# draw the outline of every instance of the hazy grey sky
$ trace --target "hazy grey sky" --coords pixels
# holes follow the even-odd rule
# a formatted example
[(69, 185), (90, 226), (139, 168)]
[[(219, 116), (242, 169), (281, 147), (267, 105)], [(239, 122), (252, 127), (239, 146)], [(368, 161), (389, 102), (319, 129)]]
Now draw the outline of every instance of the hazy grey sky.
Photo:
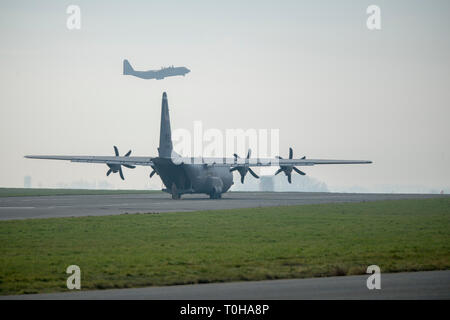
[[(142, 1), (13, 1), (0, 2), (0, 104), (0, 148), (1, 152), (0, 187), (21, 187), (24, 175), (31, 175), (34, 185), (50, 186), (75, 180), (97, 181), (106, 179), (107, 166), (24, 159), (25, 154), (110, 155), (117, 144), (122, 154), (132, 148), (134, 155), (157, 155), (161, 94), (167, 90), (173, 128), (193, 129), (193, 121), (202, 120), (204, 128), (280, 129), (280, 147), (282, 155), (287, 155), (289, 146), (293, 147), (295, 155), (313, 158), (370, 159), (375, 164), (355, 166), (317, 166), (304, 169), (311, 176), (332, 186), (418, 185), (447, 189), (450, 184), (450, 129), (449, 124), (450, 42), (449, 1)], [(122, 61), (126, 57), (136, 69), (148, 69), (171, 65), (187, 67), (193, 71), (185, 77), (168, 78), (162, 81), (146, 80), (122, 75)], [(108, 181), (121, 188), (141, 188), (146, 185), (159, 186), (158, 177), (151, 183), (148, 178), (149, 168), (125, 169), (126, 181), (122, 182), (117, 174), (108, 177)], [(366, 27), (366, 9), (371, 3), (381, 7), (382, 30), (370, 32)], [(66, 7), (72, 3), (81, 7), (81, 30), (66, 29)]]

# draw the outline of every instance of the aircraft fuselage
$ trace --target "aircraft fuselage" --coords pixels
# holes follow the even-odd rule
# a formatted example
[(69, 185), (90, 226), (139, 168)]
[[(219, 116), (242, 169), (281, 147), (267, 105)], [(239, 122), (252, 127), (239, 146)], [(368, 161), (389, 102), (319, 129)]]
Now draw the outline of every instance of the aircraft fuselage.
[(171, 159), (161, 158), (152, 159), (154, 164), (153, 168), (158, 174), (166, 187), (165, 191), (170, 193), (179, 195), (189, 193), (201, 193), (210, 195), (212, 197), (220, 197), (221, 194), (229, 190), (233, 183), (233, 176), (228, 167), (222, 167), (199, 164), (174, 164)]
[(138, 71), (133, 68), (128, 61), (129, 60), (124, 60), (123, 65), (123, 75), (130, 75), (144, 79), (155, 79), (159, 80), (163, 79), (167, 77), (178, 76), (184, 76), (191, 71), (185, 67), (172, 67), (162, 68), (158, 70)]

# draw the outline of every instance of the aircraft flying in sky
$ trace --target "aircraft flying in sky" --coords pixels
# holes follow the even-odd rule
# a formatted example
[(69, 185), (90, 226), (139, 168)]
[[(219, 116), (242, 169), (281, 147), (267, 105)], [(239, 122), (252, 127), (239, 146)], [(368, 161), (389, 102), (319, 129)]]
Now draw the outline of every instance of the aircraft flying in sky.
[(244, 183), (245, 176), (248, 172), (256, 178), (260, 178), (252, 169), (252, 167), (267, 166), (281, 166), (275, 174), (283, 172), (287, 177), (289, 183), (291, 183), (291, 175), (293, 171), (301, 175), (306, 174), (295, 166), (311, 166), (321, 164), (367, 164), (373, 162), (365, 160), (338, 160), (294, 158), (292, 148), (289, 149), (289, 158), (285, 159), (281, 157), (262, 159), (264, 158), (251, 158), (251, 149), (244, 159), (235, 154), (233, 158), (206, 158), (182, 157), (173, 150), (167, 95), (164, 91), (162, 98), (160, 134), (160, 140), (157, 157), (142, 156), (130, 156), (131, 150), (121, 157), (118, 150), (114, 145), (115, 156), (73, 156), (51, 155), (28, 155), (24, 158), (39, 159), (64, 160), (75, 162), (98, 163), (106, 164), (109, 168), (106, 174), (108, 176), (112, 173), (118, 173), (124, 181), (122, 166), (132, 169), (136, 166), (148, 166), (153, 169), (150, 174), (150, 178), (155, 174), (159, 175), (165, 187), (163, 191), (171, 194), (173, 199), (179, 199), (182, 194), (202, 193), (209, 195), (211, 199), (221, 198), (222, 194), (228, 191), (233, 184), (233, 171), (238, 171), (241, 177), (241, 183)]
[(185, 67), (176, 67), (172, 66), (158, 70), (138, 71), (134, 70), (129, 61), (125, 59), (123, 62), (123, 75), (132, 75), (144, 79), (155, 79), (160, 80), (166, 77), (177, 76), (184, 76), (191, 71)]

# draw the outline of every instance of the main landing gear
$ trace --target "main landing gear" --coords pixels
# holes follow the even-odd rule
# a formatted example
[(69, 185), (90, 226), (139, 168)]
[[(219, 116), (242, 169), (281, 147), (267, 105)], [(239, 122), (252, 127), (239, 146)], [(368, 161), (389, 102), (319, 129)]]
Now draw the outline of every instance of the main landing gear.
[(222, 195), (219, 191), (219, 193), (215, 191), (211, 192), (209, 195), (211, 200), (212, 199), (221, 199), (222, 197)]
[(172, 199), (177, 200), (179, 200), (181, 198), (181, 194), (179, 193), (175, 184), (174, 182), (172, 185), (171, 195), (172, 193)]

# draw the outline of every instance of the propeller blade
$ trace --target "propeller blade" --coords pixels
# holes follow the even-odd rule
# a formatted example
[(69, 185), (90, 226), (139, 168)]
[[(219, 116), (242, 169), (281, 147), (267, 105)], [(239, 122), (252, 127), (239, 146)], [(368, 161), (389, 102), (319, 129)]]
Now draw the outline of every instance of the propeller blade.
[(131, 153), (133, 151), (130, 150), (123, 156), (128, 157)]
[(150, 178), (152, 178), (152, 177), (156, 172), (154, 169), (150, 174)]
[(290, 146), (289, 151), (289, 159), (292, 159), (293, 157), (293, 150)]
[(302, 160), (306, 159), (306, 156), (304, 156), (301, 158)]
[(278, 169), (274, 175), (276, 175), (283, 171), (283, 169), (279, 168), (281, 169)]
[(280, 156), (276, 156), (277, 159), (284, 159)]
[(234, 157), (235, 159), (240, 158), (237, 154), (234, 154)]
[(297, 172), (297, 173), (301, 175), (305, 175), (307, 174), (295, 167), (293, 167), (293, 170)]
[(231, 172), (238, 170), (238, 167), (234, 167), (230, 169), (230, 173)]
[(259, 179), (259, 176), (250, 168), (248, 168), (248, 170), (255, 178)]
[(122, 180), (125, 180), (123, 174), (122, 169), (123, 168), (119, 167), (119, 173)]
[(128, 168), (132, 169), (136, 168), (136, 166), (125, 164), (122, 165)]
[(112, 170), (113, 169), (109, 169), (106, 174), (108, 176), (111, 174)]
[(241, 175), (241, 183), (243, 184), (244, 183), (245, 175)]
[(115, 155), (118, 156), (119, 156), (119, 152), (117, 147), (115, 145), (114, 147)]
[(291, 178), (291, 174), (290, 174), (286, 177), (288, 177), (288, 182), (291, 183), (292, 182)]
[(249, 159), (251, 155), (251, 149), (249, 148), (247, 156), (247, 159)]

